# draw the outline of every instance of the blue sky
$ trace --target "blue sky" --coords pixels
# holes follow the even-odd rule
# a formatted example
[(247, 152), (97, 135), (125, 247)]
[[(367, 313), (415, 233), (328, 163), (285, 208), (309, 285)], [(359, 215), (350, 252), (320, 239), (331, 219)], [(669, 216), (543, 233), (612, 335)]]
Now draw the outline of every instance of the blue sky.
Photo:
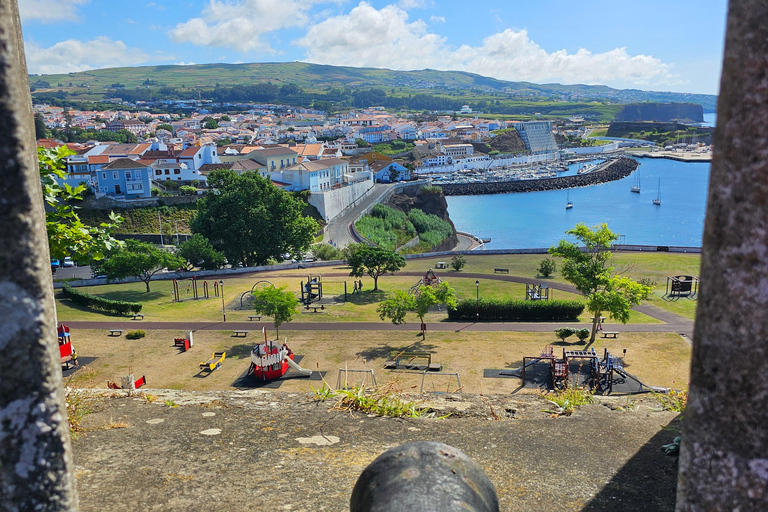
[(502, 0), (449, 1), (429, 0), (168, 0), (19, 0), (29, 73), (57, 73), (107, 67), (224, 62), (228, 63), (301, 61), (325, 64), (402, 69), (464, 70), (501, 79), (517, 81), (600, 84), (623, 88), (716, 94), (719, 84), (727, 0), (620, 1)]

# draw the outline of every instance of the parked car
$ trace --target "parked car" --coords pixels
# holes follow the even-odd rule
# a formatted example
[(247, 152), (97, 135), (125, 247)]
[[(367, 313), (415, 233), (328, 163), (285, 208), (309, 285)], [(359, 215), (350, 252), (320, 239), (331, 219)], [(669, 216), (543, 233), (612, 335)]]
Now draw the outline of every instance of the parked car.
[(61, 266), (65, 267), (73, 267), (75, 266), (75, 262), (70, 258), (72, 257), (65, 257), (63, 261)]
[(51, 267), (52, 273), (55, 273), (57, 268), (61, 265), (61, 264), (60, 260), (56, 259), (51, 259)]

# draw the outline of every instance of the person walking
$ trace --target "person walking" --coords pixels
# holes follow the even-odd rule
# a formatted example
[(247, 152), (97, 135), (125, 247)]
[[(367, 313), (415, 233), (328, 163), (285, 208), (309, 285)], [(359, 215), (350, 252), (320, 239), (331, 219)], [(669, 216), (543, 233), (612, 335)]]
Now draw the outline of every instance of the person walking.
[(360, 280), (358, 284), (358, 291), (362, 292), (363, 284), (362, 280)]
[(355, 279), (355, 281), (353, 281), (354, 286), (353, 287), (353, 294), (354, 294), (358, 292), (358, 283)]

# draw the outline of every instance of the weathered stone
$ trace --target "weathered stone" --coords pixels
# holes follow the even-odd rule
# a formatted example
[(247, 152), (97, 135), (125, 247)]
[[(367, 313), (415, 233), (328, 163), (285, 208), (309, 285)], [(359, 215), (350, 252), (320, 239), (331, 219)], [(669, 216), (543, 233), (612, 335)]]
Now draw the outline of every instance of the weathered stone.
[(760, 0), (732, 0), (729, 7), (723, 68), (703, 242), (700, 295), (695, 328), (689, 403), (685, 412), (684, 433), (681, 449), (677, 510), (768, 510), (768, 342), (768, 143), (768, 4)]
[(4, 362), (0, 376), (0, 493), (3, 511), (27, 510), (46, 511), (74, 510), (76, 506), (72, 460), (56, 338), (52, 282), (44, 217), (42, 194), (36, 156), (32, 111), (17, 3), (13, 0), (0, 0), (0, 334), (0, 361)]

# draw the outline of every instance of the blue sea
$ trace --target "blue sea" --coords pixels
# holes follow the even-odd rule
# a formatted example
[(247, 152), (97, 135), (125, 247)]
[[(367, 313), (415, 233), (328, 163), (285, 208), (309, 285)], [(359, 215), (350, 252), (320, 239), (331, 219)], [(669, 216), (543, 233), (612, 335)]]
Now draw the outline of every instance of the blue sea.
[[(591, 226), (605, 222), (616, 233), (622, 236), (616, 243), (701, 247), (710, 163), (687, 163), (664, 159), (639, 158), (640, 167), (629, 176), (617, 181), (568, 190), (447, 197), (448, 212), (457, 229), (491, 240), (486, 249), (546, 248), (566, 237), (564, 232), (581, 222)], [(637, 176), (640, 180), (641, 194), (629, 192)], [(661, 190), (661, 206), (652, 203)], [(572, 209), (566, 210), (565, 206), (568, 199), (574, 204)]]

